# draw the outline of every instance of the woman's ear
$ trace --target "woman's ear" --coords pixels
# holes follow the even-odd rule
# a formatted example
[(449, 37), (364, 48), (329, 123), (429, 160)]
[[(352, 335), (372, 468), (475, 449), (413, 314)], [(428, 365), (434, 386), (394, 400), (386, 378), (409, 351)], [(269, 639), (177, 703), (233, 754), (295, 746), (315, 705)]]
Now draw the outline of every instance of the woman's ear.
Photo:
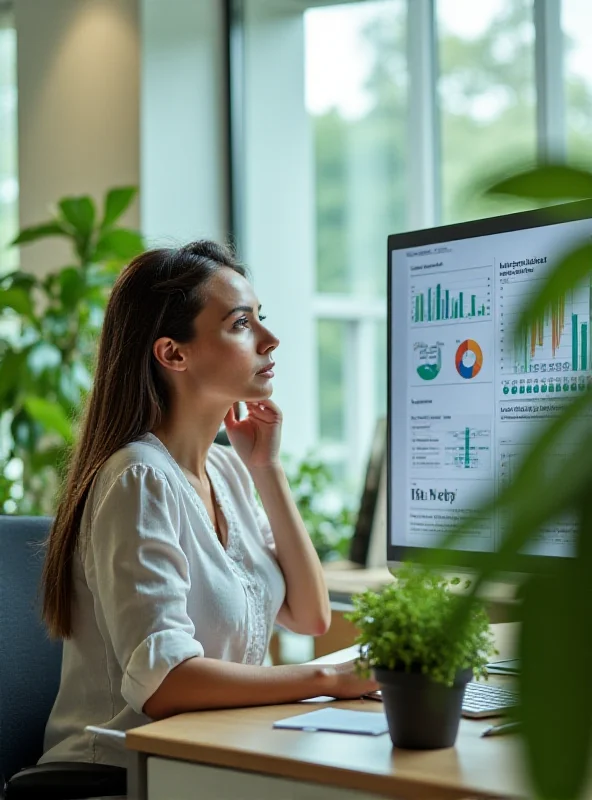
[(185, 357), (179, 349), (178, 345), (171, 339), (167, 337), (161, 337), (155, 341), (152, 351), (155, 358), (160, 365), (166, 369), (177, 371), (184, 371), (188, 368)]

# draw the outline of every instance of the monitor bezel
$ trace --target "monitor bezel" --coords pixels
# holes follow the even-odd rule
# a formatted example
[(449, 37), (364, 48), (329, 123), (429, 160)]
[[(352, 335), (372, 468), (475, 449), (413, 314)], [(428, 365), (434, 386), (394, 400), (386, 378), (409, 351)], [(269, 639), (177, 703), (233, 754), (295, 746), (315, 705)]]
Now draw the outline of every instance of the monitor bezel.
[[(391, 429), (392, 337), (392, 255), (393, 251), (515, 231), (524, 230), (592, 218), (592, 198), (573, 202), (557, 204), (544, 208), (416, 230), (389, 235), (387, 245), (387, 449), (386, 470), (387, 490), (386, 494), (387, 514), (387, 567), (396, 568), (404, 561), (414, 561), (426, 555), (430, 548), (395, 545), (391, 543), (392, 498), (390, 489), (391, 481), (390, 473), (392, 452)], [(448, 549), (445, 563), (439, 564), (440, 568), (471, 572), (488, 568), (492, 563), (494, 553), (487, 553)], [(556, 556), (518, 555), (514, 560), (513, 569), (517, 573), (552, 572), (564, 559)]]

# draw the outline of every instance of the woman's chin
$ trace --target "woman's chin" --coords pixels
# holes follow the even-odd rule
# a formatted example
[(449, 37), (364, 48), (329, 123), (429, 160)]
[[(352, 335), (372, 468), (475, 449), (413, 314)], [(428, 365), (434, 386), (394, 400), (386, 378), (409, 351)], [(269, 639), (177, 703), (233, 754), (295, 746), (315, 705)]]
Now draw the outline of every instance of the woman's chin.
[(248, 396), (244, 398), (243, 402), (257, 402), (262, 401), (268, 399), (272, 396), (273, 392), (273, 386), (271, 380), (267, 381), (265, 386), (259, 387), (251, 392)]

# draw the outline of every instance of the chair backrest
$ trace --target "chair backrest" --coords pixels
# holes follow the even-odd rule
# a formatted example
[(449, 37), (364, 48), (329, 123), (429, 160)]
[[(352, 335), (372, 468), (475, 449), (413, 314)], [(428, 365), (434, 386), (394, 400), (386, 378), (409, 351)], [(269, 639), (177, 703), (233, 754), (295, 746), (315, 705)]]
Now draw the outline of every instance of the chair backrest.
[(48, 517), (0, 516), (0, 774), (9, 777), (23, 767), (34, 765), (42, 753), (44, 729), (59, 686), (62, 652), (61, 642), (51, 642), (40, 616), (40, 580), (44, 554), (40, 545), (48, 534), (52, 519)]

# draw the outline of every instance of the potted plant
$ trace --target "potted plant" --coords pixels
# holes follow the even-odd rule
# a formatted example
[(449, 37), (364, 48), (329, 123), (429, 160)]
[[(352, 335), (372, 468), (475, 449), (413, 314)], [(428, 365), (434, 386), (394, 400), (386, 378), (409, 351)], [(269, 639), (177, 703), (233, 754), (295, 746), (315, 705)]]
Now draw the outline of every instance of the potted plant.
[(16, 270), (0, 277), (0, 514), (53, 514), (58, 483), (71, 446), (80, 409), (91, 384), (96, 345), (103, 319), (103, 313), (112, 285), (125, 263), (145, 249), (141, 233), (120, 225), (121, 218), (136, 196), (137, 188), (131, 187), (115, 187), (107, 192), (99, 208), (91, 196), (64, 197), (57, 203), (49, 220), (22, 230), (12, 244), (22, 246), (51, 237), (60, 237), (70, 243), (72, 252), (66, 266), (49, 271), (42, 262), (34, 272)]
[(450, 586), (460, 584), (460, 578), (448, 580), (435, 572), (406, 562), (397, 573), (396, 581), (377, 593), (369, 590), (353, 597), (354, 611), (344, 615), (360, 630), (356, 641), (360, 646), (359, 671), (367, 676), (372, 669), (381, 688), (391, 739), (395, 746), (413, 749), (433, 749), (453, 746), (457, 736), (465, 687), (472, 677), (486, 677), (485, 665), (495, 652), (486, 611), (480, 601), (475, 601), (470, 614), (464, 618), (460, 631), (454, 620), (461, 596), (450, 591)]

